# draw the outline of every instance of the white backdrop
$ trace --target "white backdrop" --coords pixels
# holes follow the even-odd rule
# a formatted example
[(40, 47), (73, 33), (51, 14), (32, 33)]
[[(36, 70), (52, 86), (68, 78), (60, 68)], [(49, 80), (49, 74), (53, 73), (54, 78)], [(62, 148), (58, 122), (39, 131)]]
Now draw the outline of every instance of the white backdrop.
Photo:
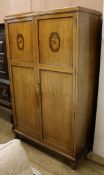
[[(100, 71), (99, 83), (99, 87), (98, 100), (97, 111), (96, 120), (95, 135), (94, 141), (93, 152), (103, 157), (104, 157), (104, 19), (103, 21), (103, 25), (102, 36), (102, 40), (101, 55)], [(104, 18), (104, 5), (103, 7), (103, 20)]]
[(4, 18), (7, 14), (8, 15), (19, 13), (27, 12), (31, 11), (31, 9), (30, 0), (0, 0), (0, 23), (4, 22)]
[(83, 6), (89, 8), (91, 8), (97, 10), (102, 11), (102, 8), (103, 0), (0, 0), (0, 23), (5, 21), (3, 20), (6, 15), (8, 15), (13, 14), (26, 12), (33, 11), (47, 10), (51, 9), (67, 7), (72, 6)]

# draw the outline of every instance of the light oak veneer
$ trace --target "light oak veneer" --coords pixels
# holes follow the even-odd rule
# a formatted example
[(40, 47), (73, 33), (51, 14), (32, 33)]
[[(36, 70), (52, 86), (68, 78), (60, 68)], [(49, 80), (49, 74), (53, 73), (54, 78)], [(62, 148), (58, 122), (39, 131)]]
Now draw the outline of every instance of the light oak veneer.
[(26, 138), (33, 141), (38, 144), (55, 152), (70, 160), (74, 168), (79, 158), (85, 151), (88, 148), (91, 135), (92, 125), (93, 118), (96, 110), (96, 104), (98, 80), (100, 45), (101, 14), (96, 11), (80, 7), (79, 7), (49, 11), (48, 12), (44, 11), (39, 13), (30, 13), (11, 16), (5, 18), (7, 41), (8, 58), (10, 78), (14, 120), (14, 131), (17, 135), (21, 135)]

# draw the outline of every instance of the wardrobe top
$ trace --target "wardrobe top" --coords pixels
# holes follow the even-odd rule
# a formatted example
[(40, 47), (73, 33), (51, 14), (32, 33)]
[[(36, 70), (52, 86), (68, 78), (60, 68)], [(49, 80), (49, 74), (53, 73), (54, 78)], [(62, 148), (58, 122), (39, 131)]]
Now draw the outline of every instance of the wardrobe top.
[(4, 20), (13, 19), (19, 18), (30, 17), (35, 16), (46, 15), (50, 14), (48, 15), (52, 14), (71, 13), (80, 12), (84, 12), (93, 14), (98, 15), (102, 15), (102, 13), (98, 11), (91, 9), (83, 7), (78, 6), (74, 7), (71, 7), (71, 6), (67, 8), (58, 9), (54, 9), (53, 11), (53, 9), (46, 11), (46, 10), (35, 12), (30, 12), (17, 14), (13, 15), (5, 16)]

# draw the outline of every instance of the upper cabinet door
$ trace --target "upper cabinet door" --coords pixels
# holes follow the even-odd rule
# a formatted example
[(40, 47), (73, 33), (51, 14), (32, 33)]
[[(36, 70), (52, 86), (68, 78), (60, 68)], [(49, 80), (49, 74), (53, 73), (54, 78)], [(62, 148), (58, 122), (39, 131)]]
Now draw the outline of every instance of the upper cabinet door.
[(11, 59), (14, 59), (20, 61), (25, 61), (32, 62), (33, 60), (33, 44), (32, 39), (33, 41), (33, 36), (32, 36), (33, 34), (32, 29), (33, 31), (32, 25), (32, 21), (23, 21), (25, 22), (21, 22), (11, 23), (9, 25), (9, 31), (10, 47), (10, 51)]
[(44, 20), (40, 19), (38, 22), (39, 30), (39, 62), (44, 64), (59, 65), (57, 66), (63, 65), (68, 66), (72, 66), (73, 62), (73, 18), (71, 15), (70, 17), (54, 19), (48, 19)]

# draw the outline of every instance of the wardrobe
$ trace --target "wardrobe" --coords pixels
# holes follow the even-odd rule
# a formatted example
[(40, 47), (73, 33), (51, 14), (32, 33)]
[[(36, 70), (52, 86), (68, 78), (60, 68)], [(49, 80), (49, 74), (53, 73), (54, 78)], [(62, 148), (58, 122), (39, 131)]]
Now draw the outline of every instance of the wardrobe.
[(89, 149), (91, 134), (93, 130), (93, 123), (95, 116), (96, 108), (97, 92), (99, 71), (100, 53), (101, 18), (101, 13), (99, 12), (81, 7), (73, 7), (61, 9), (40, 12), (38, 13), (28, 13), (16, 15), (13, 15), (5, 17), (6, 35), (7, 48), (8, 52), (9, 73), (11, 84), (12, 103), (14, 123), (13, 130), (16, 135), (21, 136), (46, 149), (51, 151), (68, 160), (73, 166), (75, 168), (78, 161), (83, 154)]

